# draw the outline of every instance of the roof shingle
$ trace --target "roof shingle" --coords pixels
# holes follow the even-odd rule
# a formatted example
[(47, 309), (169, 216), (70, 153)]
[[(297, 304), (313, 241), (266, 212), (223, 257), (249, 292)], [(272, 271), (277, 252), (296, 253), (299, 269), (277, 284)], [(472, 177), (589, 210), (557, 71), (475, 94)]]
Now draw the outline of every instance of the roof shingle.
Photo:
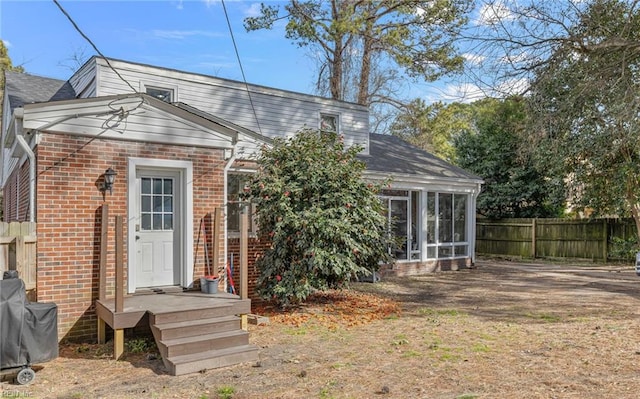
[(445, 161), (395, 136), (370, 133), (370, 140), (369, 155), (359, 155), (360, 159), (366, 163), (368, 171), (381, 173), (436, 177), (437, 178), (471, 180), (481, 181), (483, 179), (475, 175)]
[(25, 73), (21, 73), (10, 71), (5, 71), (5, 90), (8, 94), (9, 107), (11, 111), (26, 104), (71, 99), (75, 98), (76, 94), (69, 82), (56, 79), (42, 77)]

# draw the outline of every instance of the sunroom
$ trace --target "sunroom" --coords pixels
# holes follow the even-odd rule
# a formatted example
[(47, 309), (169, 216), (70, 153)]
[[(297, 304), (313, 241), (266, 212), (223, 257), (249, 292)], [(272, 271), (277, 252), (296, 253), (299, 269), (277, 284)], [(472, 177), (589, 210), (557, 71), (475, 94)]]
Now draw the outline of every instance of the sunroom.
[(365, 178), (373, 180), (390, 180), (389, 187), (381, 192), (380, 197), (387, 208), (387, 216), (390, 230), (397, 239), (394, 247), (389, 249), (396, 262), (385, 271), (400, 275), (421, 273), (444, 269), (454, 269), (472, 265), (474, 261), (475, 221), (476, 198), (480, 191), (482, 179), (417, 148), (394, 136), (370, 134), (370, 154), (360, 156), (367, 165)]

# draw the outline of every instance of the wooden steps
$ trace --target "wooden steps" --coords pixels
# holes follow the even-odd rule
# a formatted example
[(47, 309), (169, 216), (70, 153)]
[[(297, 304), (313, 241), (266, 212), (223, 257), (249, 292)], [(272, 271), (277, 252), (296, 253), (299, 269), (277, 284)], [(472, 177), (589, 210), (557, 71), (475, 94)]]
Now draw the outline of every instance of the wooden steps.
[(258, 348), (249, 344), (249, 333), (241, 329), (241, 319), (236, 315), (250, 313), (250, 300), (234, 300), (192, 309), (173, 311), (161, 311), (150, 314), (149, 318), (153, 334), (165, 365), (171, 375), (180, 375), (247, 362), (253, 362), (258, 360)]

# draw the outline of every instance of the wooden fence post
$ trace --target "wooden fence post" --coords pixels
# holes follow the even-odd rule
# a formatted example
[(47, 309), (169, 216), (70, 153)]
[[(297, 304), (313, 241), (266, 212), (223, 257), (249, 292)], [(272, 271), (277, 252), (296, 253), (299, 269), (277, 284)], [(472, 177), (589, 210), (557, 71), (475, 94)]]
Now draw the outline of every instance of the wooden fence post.
[(532, 230), (531, 234), (532, 240), (532, 256), (535, 260), (537, 253), (536, 247), (537, 245), (536, 235), (537, 229), (537, 218), (533, 218), (532, 223)]
[(603, 259), (604, 263), (606, 263), (608, 259), (608, 226), (607, 219), (603, 217), (603, 234), (602, 232), (603, 240), (603, 252), (602, 250), (603, 255)]

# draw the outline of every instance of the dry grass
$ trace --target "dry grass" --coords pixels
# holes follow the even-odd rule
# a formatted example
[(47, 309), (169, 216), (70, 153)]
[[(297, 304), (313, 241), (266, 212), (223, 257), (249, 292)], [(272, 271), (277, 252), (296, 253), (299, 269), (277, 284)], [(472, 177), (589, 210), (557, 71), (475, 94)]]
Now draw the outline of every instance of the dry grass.
[(564, 265), (560, 268), (538, 264), (514, 267), (509, 263), (484, 262), (478, 269), (401, 279), (392, 279), (376, 284), (357, 284), (352, 292), (321, 295), (305, 306), (286, 314), (271, 312), (269, 326), (251, 326), (251, 342), (261, 347), (260, 362), (178, 377), (164, 375), (161, 361), (142, 354), (128, 353), (125, 361), (116, 362), (105, 357), (109, 350), (95, 345), (64, 346), (60, 358), (43, 365), (33, 385), (24, 387), (2, 384), (3, 393), (16, 393), (43, 398), (377, 398), (635, 398), (640, 384), (640, 344), (637, 332), (640, 309), (639, 279), (630, 268), (609, 267), (589, 268)]

